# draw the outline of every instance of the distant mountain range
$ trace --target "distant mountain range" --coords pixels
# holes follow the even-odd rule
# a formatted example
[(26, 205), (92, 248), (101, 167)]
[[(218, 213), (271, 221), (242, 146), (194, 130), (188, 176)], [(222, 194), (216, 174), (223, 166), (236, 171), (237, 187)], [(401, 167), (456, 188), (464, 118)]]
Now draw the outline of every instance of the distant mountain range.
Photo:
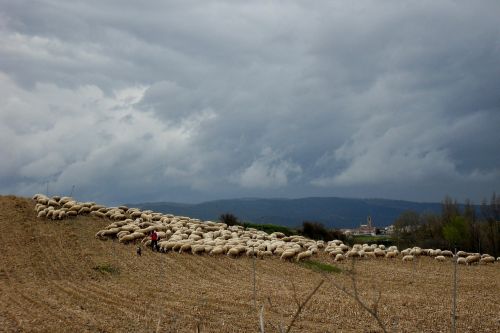
[(221, 214), (230, 213), (238, 217), (240, 221), (244, 221), (262, 224), (275, 224), (293, 227), (300, 226), (304, 220), (320, 222), (331, 228), (351, 228), (366, 223), (367, 216), (371, 216), (374, 225), (378, 227), (384, 227), (393, 223), (400, 214), (407, 210), (412, 210), (420, 213), (425, 212), (437, 213), (441, 211), (441, 203), (420, 203), (405, 201), (381, 199), (356, 199), (332, 197), (312, 197), (296, 199), (272, 199), (254, 198), (219, 200), (193, 204), (161, 202), (126, 204), (130, 207), (137, 207), (144, 210), (152, 210), (158, 212), (192, 217), (204, 220), (217, 220)]

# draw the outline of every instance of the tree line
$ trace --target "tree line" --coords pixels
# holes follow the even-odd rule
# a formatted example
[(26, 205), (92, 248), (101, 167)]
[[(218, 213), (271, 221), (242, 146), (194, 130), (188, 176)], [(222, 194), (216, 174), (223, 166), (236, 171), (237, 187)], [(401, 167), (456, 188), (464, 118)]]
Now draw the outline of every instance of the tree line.
[(462, 250), (471, 252), (488, 253), (496, 257), (500, 255), (500, 197), (493, 193), (488, 203), (485, 198), (480, 205), (475, 205), (468, 199), (462, 206), (448, 196), (442, 202), (441, 213), (419, 213), (412, 211), (405, 211), (398, 217), (394, 224), (393, 238), (396, 245), (403, 247), (419, 246), (425, 248), (442, 248)]
[(239, 225), (247, 228), (249, 227), (264, 231), (268, 233), (277, 232), (281, 232), (288, 236), (293, 235), (301, 235), (311, 239), (328, 241), (338, 239), (345, 241), (346, 239), (345, 235), (338, 229), (329, 229), (319, 222), (311, 221), (303, 221), (301, 226), (293, 228), (271, 224), (258, 224), (240, 221), (238, 217), (230, 213), (224, 213), (219, 216), (219, 221), (225, 223), (230, 226), (235, 225)]

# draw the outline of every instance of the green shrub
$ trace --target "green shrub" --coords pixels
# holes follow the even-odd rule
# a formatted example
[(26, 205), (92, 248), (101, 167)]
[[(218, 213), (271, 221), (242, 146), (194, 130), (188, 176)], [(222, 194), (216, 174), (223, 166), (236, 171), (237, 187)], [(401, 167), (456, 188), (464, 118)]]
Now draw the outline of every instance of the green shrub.
[(283, 226), (271, 224), (256, 224), (252, 223), (246, 222), (242, 224), (245, 228), (254, 228), (258, 230), (264, 231), (269, 234), (273, 233), (274, 232), (281, 232), (286, 235), (288, 236), (292, 235), (297, 234), (297, 231), (293, 229)]
[(94, 270), (102, 274), (113, 274), (111, 275), (117, 274), (119, 273), (119, 269), (115, 267), (108, 263), (103, 263), (105, 264), (99, 264), (93, 267), (93, 271)]

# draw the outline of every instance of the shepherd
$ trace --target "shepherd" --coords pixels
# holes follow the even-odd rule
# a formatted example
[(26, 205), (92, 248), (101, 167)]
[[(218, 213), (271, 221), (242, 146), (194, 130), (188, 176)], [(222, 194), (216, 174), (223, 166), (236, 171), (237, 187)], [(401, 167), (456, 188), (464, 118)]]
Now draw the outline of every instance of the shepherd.
[(158, 242), (157, 244), (158, 239), (158, 235), (155, 230), (153, 230), (150, 237), (151, 237), (151, 243), (152, 251), (156, 251), (154, 250), (158, 248)]

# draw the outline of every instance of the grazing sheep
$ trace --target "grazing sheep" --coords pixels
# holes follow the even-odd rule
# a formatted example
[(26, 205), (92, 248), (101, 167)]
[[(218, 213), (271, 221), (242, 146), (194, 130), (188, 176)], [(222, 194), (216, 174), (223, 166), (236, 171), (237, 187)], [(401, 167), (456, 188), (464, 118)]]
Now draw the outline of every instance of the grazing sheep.
[(440, 256), (436, 256), (435, 259), (436, 260), (442, 262), (446, 261), (446, 257), (442, 255), (438, 255)]
[(46, 196), (43, 194), (35, 194), (37, 195), (33, 196), (33, 200), (34, 200), (38, 203), (45, 205), (47, 205), (47, 204), (50, 199)]
[(210, 251), (210, 255), (219, 255), (224, 253), (224, 250), (222, 246), (216, 246)]
[(195, 245), (194, 247), (193, 245), (191, 249), (192, 253), (193, 254), (203, 254), (205, 251), (205, 246), (203, 245)]
[(283, 252), (280, 257), (281, 260), (291, 260), (296, 254), (296, 252), (292, 250), (293, 251), (288, 250)]
[(488, 257), (484, 257), (480, 259), (480, 263), (484, 264), (493, 263), (495, 262), (495, 258), (491, 256), (486, 256)]
[(375, 259), (376, 257), (375, 253), (373, 252), (366, 252), (364, 256), (367, 258), (370, 258)]
[(70, 200), (72, 201), (66, 201), (68, 202), (64, 203), (62, 207), (65, 208), (70, 208), (78, 203), (75, 202), (77, 201)]
[(131, 233), (128, 231), (121, 231), (117, 233), (116, 236), (118, 238), (120, 238), (126, 235), (128, 235)]
[(81, 215), (90, 213), (91, 209), (90, 211), (90, 208), (84, 206), (79, 210), (78, 211), (78, 215)]
[(466, 258), (462, 257), (458, 257), (457, 260), (457, 264), (464, 265), (466, 265)]
[(468, 265), (470, 265), (474, 263), (479, 263), (479, 262), (481, 258), (479, 255), (470, 255), (465, 258), (467, 266)]
[(397, 253), (393, 251), (389, 251), (391, 252), (387, 252), (385, 256), (387, 258), (395, 258), (397, 257)]
[(92, 211), (91, 214), (93, 216), (101, 218), (105, 218), (105, 214), (101, 212), (97, 211)]
[(69, 207), (65, 207), (65, 208), (69, 208), (69, 211), (74, 211), (78, 212), (82, 207), (81, 205), (76, 204), (74, 205)]
[(227, 255), (231, 257), (236, 257), (240, 255), (240, 248), (238, 247), (234, 247), (230, 248), (227, 252)]
[(359, 257), (359, 253), (355, 251), (352, 250), (348, 252), (347, 251), (346, 256), (348, 258), (355, 257)]
[(52, 199), (49, 199), (47, 205), (49, 206), (58, 207), (60, 206), (58, 202)]
[(191, 251), (192, 247), (192, 244), (190, 243), (186, 243), (184, 244), (180, 247), (179, 252), (180, 253)]
[(414, 248), (410, 250), (410, 255), (416, 256), (420, 256), (422, 253), (422, 249), (421, 249), (417, 247)]
[(131, 241), (133, 241), (139, 238), (143, 238), (145, 236), (143, 233), (135, 232), (134, 233), (127, 235), (126, 235), (119, 239), (120, 244), (121, 243), (125, 243)]
[(256, 251), (254, 247), (250, 247), (246, 252), (246, 255), (249, 257), (251, 257), (257, 254), (258, 251), (257, 250)]
[(414, 260), (414, 256), (412, 255), (405, 255), (402, 259), (403, 262), (409, 261), (413, 261)]
[(338, 245), (343, 252), (347, 252), (349, 249), (349, 247), (348, 246), (344, 244), (339, 244), (341, 245)]
[(343, 261), (345, 258), (343, 254), (337, 254), (335, 257), (334, 261), (336, 262)]
[(66, 216), (76, 217), (78, 215), (76, 211), (66, 211)]
[(308, 250), (303, 252), (302, 252), (298, 254), (296, 258), (297, 262), (303, 259), (304, 259), (308, 258), (312, 256), (312, 251)]
[(444, 250), (442, 251), (441, 252), (441, 256), (449, 257), (453, 257), (453, 252), (448, 250)]

